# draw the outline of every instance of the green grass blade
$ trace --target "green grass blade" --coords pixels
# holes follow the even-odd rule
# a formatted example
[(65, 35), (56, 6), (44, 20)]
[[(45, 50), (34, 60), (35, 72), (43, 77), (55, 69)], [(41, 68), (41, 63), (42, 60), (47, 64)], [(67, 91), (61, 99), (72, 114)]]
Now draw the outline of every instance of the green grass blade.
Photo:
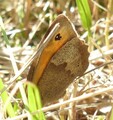
[(9, 54), (11, 61), (15, 74), (18, 72), (18, 68), (13, 54), (10, 46), (9, 40), (6, 34), (6, 33), (3, 22), (1, 15), (0, 17), (0, 27), (3, 35), (3, 39), (5, 42), (7, 46), (8, 51), (9, 49)]
[(3, 37), (7, 45), (11, 45), (9, 43), (9, 40), (6, 34), (3, 23), (1, 16), (0, 17), (0, 22), (1, 30), (3, 34)]
[[(28, 85), (27, 87), (28, 93), (28, 108), (30, 112), (31, 113), (37, 110), (36, 103), (36, 102), (33, 89), (32, 86)], [(31, 115), (32, 120), (37, 120), (35, 118), (39, 119), (38, 118), (38, 116), (36, 115), (32, 116), (34, 115)]]
[(113, 106), (112, 104), (112, 109), (110, 115), (109, 120), (113, 120)]
[[(37, 88), (37, 86), (34, 86), (34, 91), (35, 95), (36, 99), (35, 97), (36, 101), (38, 110), (41, 110), (42, 107), (42, 105), (39, 91)], [(40, 120), (46, 120), (43, 112), (41, 111), (40, 111), (38, 115), (39, 115)]]
[[(14, 117), (15, 116), (15, 112), (11, 103), (12, 102), (9, 102), (6, 107), (7, 114), (11, 117)], [(2, 100), (4, 104), (5, 104), (8, 98), (9, 97), (7, 92), (5, 90), (1, 95)], [(4, 87), (4, 85), (1, 78), (0, 81), (0, 89), (1, 91)]]
[(81, 18), (82, 24), (85, 29), (89, 31), (91, 26), (92, 26), (92, 21), (90, 8), (89, 7), (88, 0), (76, 0), (76, 1), (78, 8), (79, 13)]
[[(27, 87), (28, 97), (28, 108), (31, 113), (35, 112), (36, 111), (41, 109), (42, 107), (40, 96), (39, 92), (36, 86), (35, 85), (30, 83)], [(41, 111), (35, 115), (31, 115), (32, 119), (33, 120), (45, 120), (45, 119), (44, 115), (42, 111)]]

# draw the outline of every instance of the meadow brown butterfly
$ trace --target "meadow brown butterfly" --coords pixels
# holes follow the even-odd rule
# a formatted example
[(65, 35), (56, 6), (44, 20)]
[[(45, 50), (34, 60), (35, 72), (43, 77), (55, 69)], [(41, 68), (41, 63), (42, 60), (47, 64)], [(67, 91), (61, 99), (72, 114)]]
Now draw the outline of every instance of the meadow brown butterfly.
[(60, 26), (56, 34), (52, 37), (50, 41), (47, 45), (42, 51), (42, 52), (39, 57), (35, 58), (30, 68), (27, 79), (37, 85), (40, 91), (41, 96), (43, 105), (54, 101), (60, 98), (64, 95), (66, 89), (73, 81), (77, 76), (82, 76), (85, 71), (87, 68), (89, 63), (88, 62), (89, 53), (88, 52), (88, 46), (81, 40), (80, 39), (72, 23), (66, 16), (61, 14), (62, 15), (59, 15), (49, 28), (42, 41), (43, 42), (50, 32), (55, 25), (55, 24), (59, 23)]

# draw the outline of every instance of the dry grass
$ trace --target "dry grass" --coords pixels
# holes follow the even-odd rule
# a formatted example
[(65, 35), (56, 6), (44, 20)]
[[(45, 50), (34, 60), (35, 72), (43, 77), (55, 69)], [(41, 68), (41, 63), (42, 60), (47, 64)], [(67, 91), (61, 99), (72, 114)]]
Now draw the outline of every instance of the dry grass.
[[(38, 44), (44, 34), (49, 26), (58, 14), (62, 13), (66, 13), (66, 14), (71, 20), (74, 24), (79, 35), (86, 40), (88, 44), (88, 36), (87, 31), (84, 30), (80, 19), (77, 7), (74, 1), (69, 0), (65, 1), (59, 0), (53, 1), (51, 0), (47, 1), (39, 0), (41, 1), (35, 0), (34, 1), (28, 0), (27, 1), (21, 0), (20, 1), (14, 0), (5, 0), (0, 2), (0, 14), (3, 19), (4, 27), (9, 40), (9, 44), (3, 40), (2, 30), (1, 32), (0, 39), (0, 77), (3, 81), (4, 85), (7, 89), (5, 89), (11, 97), (11, 103), (15, 104), (16, 103), (18, 107), (17, 116), (15, 116), (15, 119), (21, 119), (29, 115), (26, 110), (23, 104), (23, 100), (21, 97), (17, 97), (16, 92), (18, 91), (18, 87), (21, 91), (22, 89), (21, 85), (26, 78), (28, 70), (28, 66), (26, 70), (24, 65), (28, 59), (37, 49)], [(47, 119), (62, 120), (100, 120), (111, 119), (112, 114), (113, 86), (113, 59), (112, 61), (113, 55), (113, 16), (112, 12), (113, 8), (112, 0), (102, 0), (104, 1), (95, 0), (97, 1), (89, 0), (89, 3), (92, 15), (92, 25), (91, 29), (92, 35), (91, 42), (89, 46), (90, 50), (90, 54), (89, 61), (90, 64), (86, 74), (82, 77), (75, 80), (72, 84), (67, 90), (67, 92), (64, 98), (65, 102), (62, 100), (55, 104), (42, 108), (45, 114)], [(9, 116), (3, 111), (4, 105), (2, 100), (0, 97), (0, 109), (1, 119), (8, 119)], [(20, 73), (22, 77), (17, 78)], [(22, 68), (21, 73), (19, 70)], [(12, 117), (11, 120), (15, 120)]]

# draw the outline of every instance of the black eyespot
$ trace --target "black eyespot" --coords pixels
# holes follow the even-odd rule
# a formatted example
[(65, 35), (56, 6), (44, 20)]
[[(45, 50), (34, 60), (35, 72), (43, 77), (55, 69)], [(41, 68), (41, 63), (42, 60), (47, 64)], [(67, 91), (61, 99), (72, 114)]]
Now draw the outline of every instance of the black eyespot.
[(62, 37), (59, 32), (55, 37), (55, 40), (60, 40)]

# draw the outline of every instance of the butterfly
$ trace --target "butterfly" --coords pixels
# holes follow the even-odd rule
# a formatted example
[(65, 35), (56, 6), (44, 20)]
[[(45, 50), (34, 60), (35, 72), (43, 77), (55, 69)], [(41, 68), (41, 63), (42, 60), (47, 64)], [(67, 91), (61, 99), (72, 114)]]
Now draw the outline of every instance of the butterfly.
[(53, 35), (51, 39), (46, 46), (42, 51), (40, 55), (41, 56), (37, 56), (32, 63), (30, 69), (28, 73), (27, 80), (32, 82), (37, 85), (40, 91), (42, 101), (43, 105), (47, 104), (59, 99), (60, 98), (64, 95), (66, 89), (73, 81), (76, 77), (81, 76), (83, 75), (89, 64), (88, 60), (89, 54), (88, 49), (88, 45), (86, 45), (84, 41), (80, 39), (78, 34), (77, 33), (73, 24), (68, 17), (62, 14), (55, 19), (49, 28), (47, 32), (41, 41), (40, 46), (42, 45), (42, 44), (45, 40), (50, 32), (57, 23), (59, 23), (60, 26), (55, 34), (56, 35)]

